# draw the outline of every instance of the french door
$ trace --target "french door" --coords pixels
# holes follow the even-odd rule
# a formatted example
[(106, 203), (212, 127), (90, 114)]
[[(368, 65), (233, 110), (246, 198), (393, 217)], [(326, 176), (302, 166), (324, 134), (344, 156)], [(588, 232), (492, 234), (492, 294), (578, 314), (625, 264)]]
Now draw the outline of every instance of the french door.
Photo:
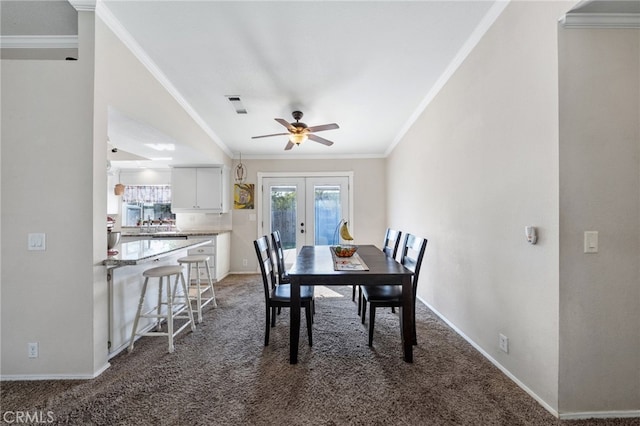
[(260, 235), (268, 234), (279, 229), (283, 245), (283, 249), (299, 251), (303, 245), (329, 245), (339, 243), (338, 226), (341, 219), (349, 220), (350, 206), (349, 176), (329, 176), (289, 177), (280, 176), (276, 177), (263, 177), (262, 182), (262, 217)]

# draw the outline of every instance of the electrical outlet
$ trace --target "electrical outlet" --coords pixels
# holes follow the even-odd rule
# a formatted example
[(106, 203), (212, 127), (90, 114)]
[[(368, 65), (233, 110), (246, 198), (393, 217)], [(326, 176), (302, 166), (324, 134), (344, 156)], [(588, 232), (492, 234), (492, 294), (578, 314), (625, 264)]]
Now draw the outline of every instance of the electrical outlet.
[(508, 337), (502, 334), (499, 334), (499, 347), (503, 352), (508, 353), (509, 351), (509, 341)]
[(243, 259), (243, 266), (248, 266), (248, 259)]
[(36, 342), (32, 342), (28, 343), (28, 358), (38, 358), (38, 343)]

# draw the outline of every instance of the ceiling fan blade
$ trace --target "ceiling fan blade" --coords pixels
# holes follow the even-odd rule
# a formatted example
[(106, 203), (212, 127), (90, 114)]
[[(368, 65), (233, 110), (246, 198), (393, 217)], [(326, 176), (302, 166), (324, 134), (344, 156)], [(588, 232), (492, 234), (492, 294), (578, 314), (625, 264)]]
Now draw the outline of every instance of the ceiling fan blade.
[(333, 145), (333, 142), (311, 133), (307, 135), (309, 139), (322, 144), (329, 146)]
[(320, 125), (316, 126), (308, 127), (308, 131), (311, 132), (316, 132), (328, 130), (337, 129), (340, 127), (335, 123), (331, 123), (331, 124)]
[(257, 136), (252, 137), (252, 139), (262, 138), (276, 136), (289, 135), (289, 133), (275, 133), (277, 134), (272, 134)]
[(284, 149), (287, 150), (291, 150), (293, 148), (294, 144), (293, 142), (289, 141), (285, 147)]
[(284, 126), (289, 130), (291, 131), (295, 131), (297, 129), (285, 120), (280, 118), (275, 118), (276, 121)]

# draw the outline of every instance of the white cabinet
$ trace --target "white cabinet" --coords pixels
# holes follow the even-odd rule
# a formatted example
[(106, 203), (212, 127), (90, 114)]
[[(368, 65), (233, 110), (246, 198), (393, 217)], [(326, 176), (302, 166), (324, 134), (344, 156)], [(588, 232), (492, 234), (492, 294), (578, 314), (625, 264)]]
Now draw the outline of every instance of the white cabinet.
[(172, 212), (215, 212), (224, 213), (229, 211), (229, 186), (228, 170), (220, 165), (215, 167), (177, 167), (173, 168), (171, 173), (172, 191)]
[[(219, 281), (228, 275), (230, 266), (230, 233), (221, 233), (221, 234), (209, 236), (199, 236), (196, 238), (202, 238), (211, 239), (211, 243), (187, 250), (189, 255), (209, 255), (209, 260), (210, 274), (214, 282)], [(199, 272), (201, 280), (207, 280), (206, 270), (202, 267)], [(195, 266), (191, 272), (192, 282), (195, 278)]]
[[(216, 238), (214, 235), (210, 244), (204, 245), (188, 251), (188, 255), (209, 255), (209, 268), (211, 277), (214, 282), (218, 281), (217, 280), (216, 261)], [(201, 282), (206, 282), (207, 278), (206, 268), (201, 268), (198, 270)], [(192, 265), (191, 276), (192, 282), (195, 281), (196, 274), (196, 270), (195, 265)], [(206, 238), (211, 238), (207, 236)]]

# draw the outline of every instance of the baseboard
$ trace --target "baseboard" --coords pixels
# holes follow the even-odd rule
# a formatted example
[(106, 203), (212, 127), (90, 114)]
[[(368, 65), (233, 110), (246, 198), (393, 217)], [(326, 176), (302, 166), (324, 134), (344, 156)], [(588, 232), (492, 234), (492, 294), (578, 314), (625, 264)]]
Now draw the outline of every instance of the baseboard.
[(228, 275), (232, 274), (235, 275), (255, 275), (260, 273), (257, 271), (231, 271)]
[(108, 362), (92, 374), (56, 374), (34, 375), (0, 375), (0, 380), (5, 381), (24, 381), (57, 380), (89, 380), (94, 379), (100, 375), (110, 367)]
[(627, 411), (609, 411), (587, 412), (561, 413), (558, 417), (562, 420), (578, 420), (594, 418), (600, 419), (611, 418), (640, 418), (640, 410), (631, 410)]
[(102, 374), (102, 373), (108, 369), (111, 365), (109, 362), (106, 362), (103, 366), (94, 372), (94, 374), (93, 378), (95, 378)]
[(441, 319), (459, 335), (463, 338), (484, 356), (488, 360), (505, 374), (511, 380), (521, 388), (549, 412), (557, 418), (559, 418), (559, 413), (550, 405), (529, 388), (515, 376), (505, 367), (492, 357), (480, 346), (446, 318), (446, 317), (423, 299), (419, 297), (416, 298), (426, 306)]

